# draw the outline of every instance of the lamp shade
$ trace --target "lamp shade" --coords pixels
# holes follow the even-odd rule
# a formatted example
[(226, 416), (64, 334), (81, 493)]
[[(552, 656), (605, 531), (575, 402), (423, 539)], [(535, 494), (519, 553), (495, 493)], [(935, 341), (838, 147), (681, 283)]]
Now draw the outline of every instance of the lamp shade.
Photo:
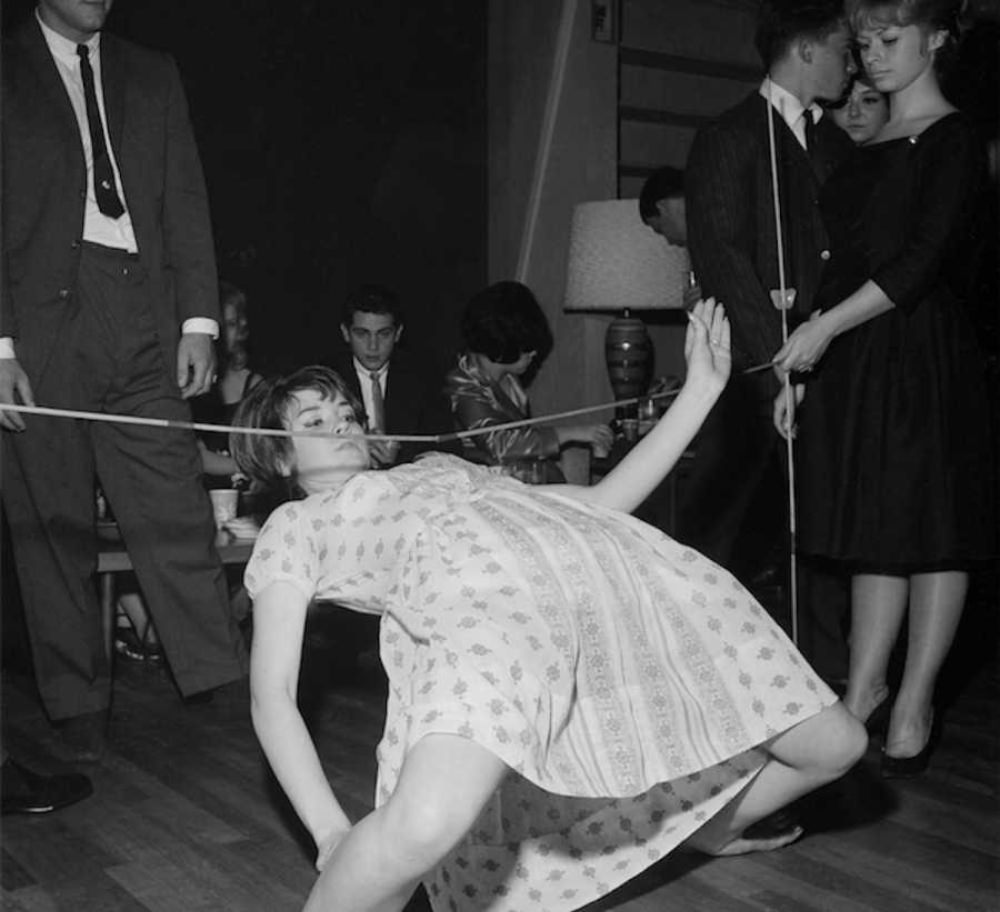
[(572, 219), (564, 310), (589, 311), (643, 310), (681, 308), (689, 263), (686, 248), (671, 245), (641, 221), (637, 199), (587, 202), (576, 205)]

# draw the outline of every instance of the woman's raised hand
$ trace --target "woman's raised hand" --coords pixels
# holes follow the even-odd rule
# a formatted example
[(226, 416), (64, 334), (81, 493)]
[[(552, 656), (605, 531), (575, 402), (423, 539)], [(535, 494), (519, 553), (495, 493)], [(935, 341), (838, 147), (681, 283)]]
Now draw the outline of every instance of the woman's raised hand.
[(698, 302), (688, 313), (689, 323), (685, 343), (685, 355), (688, 367), (685, 384), (701, 384), (708, 388), (720, 389), (725, 386), (731, 371), (731, 334), (729, 322), (723, 306), (712, 297)]

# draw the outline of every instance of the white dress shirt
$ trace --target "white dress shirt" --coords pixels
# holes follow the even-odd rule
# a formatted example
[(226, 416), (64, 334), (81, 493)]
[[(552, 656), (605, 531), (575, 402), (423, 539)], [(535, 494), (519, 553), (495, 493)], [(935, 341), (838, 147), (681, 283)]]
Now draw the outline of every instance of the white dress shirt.
[[(369, 370), (356, 359), (352, 359), (354, 368), (358, 378), (366, 414), (370, 420), (374, 417), (374, 404), (372, 396), (372, 371)], [(382, 392), (383, 402), (385, 402), (389, 365), (388, 361), (377, 373), (379, 385)], [(385, 433), (387, 429), (382, 427), (380, 430)]]
[[(805, 123), (804, 114), (806, 110), (799, 99), (794, 95), (769, 78), (765, 78), (760, 86), (759, 93), (765, 100), (769, 100), (774, 108), (792, 131), (802, 148), (806, 150)], [(807, 109), (812, 113), (813, 124), (818, 123), (824, 112), (822, 107), (814, 103)]]

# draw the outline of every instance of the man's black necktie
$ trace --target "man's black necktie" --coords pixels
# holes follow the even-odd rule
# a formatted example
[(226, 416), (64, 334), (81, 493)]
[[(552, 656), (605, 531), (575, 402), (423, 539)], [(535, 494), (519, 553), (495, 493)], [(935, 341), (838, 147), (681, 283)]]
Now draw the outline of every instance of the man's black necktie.
[(809, 158), (814, 167), (818, 165), (821, 157), (819, 154), (816, 137), (817, 128), (813, 113), (811, 109), (805, 109), (803, 113), (805, 145), (806, 151)]
[(89, 48), (85, 45), (77, 45), (77, 52), (80, 58), (81, 74), (84, 86), (86, 110), (92, 149), (94, 192), (98, 207), (104, 215), (117, 219), (123, 214), (124, 208), (117, 194), (111, 162), (104, 138), (104, 132), (96, 96), (93, 72), (89, 59)]

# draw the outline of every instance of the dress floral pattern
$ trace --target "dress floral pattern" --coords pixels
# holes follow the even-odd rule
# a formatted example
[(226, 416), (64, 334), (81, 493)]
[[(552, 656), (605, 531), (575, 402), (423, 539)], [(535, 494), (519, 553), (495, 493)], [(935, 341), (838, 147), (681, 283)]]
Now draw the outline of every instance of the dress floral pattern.
[(511, 771), (470, 832), (425, 882), (436, 912), (560, 912), (579, 908), (612, 890), (668, 853), (744, 788), (765, 762), (759, 745), (837, 700), (769, 617), (732, 576), (700, 555), (626, 514), (577, 501), (555, 490), (532, 487), (453, 457), (436, 456), (388, 471), (363, 473), (338, 490), (284, 505), (267, 521), (245, 574), (251, 596), (276, 580), (288, 581), (314, 596), (382, 616), (380, 650), (390, 683), (386, 727), (378, 750), (377, 804), (392, 794), (408, 748), (428, 733), (452, 733), (478, 742), (503, 760)]

